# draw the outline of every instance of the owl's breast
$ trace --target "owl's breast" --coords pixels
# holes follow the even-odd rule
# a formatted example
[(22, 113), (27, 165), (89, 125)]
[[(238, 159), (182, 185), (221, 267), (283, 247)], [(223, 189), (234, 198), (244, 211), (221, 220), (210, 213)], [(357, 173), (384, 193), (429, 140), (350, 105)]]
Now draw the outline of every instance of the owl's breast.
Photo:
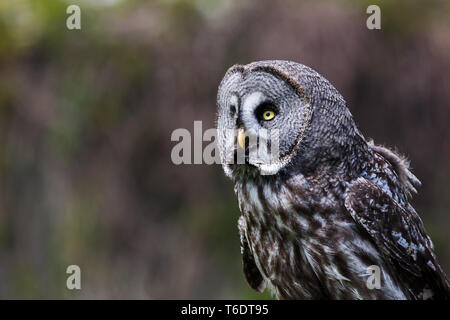
[(244, 235), (252, 253), (256, 265), (269, 288), (278, 298), (291, 299), (325, 299), (329, 298), (342, 299), (376, 298), (382, 292), (368, 290), (366, 284), (367, 266), (376, 265), (387, 271), (384, 279), (389, 288), (397, 292), (395, 281), (389, 276), (390, 268), (385, 263), (365, 231), (358, 226), (339, 201), (339, 193), (330, 191), (327, 195), (314, 193), (306, 184), (298, 183), (294, 185), (290, 183), (259, 183), (250, 180), (236, 184), (235, 189), (238, 198), (240, 209), (245, 220)]
[(269, 184), (257, 184), (253, 182), (247, 182), (236, 185), (236, 192), (238, 197), (240, 209), (245, 220), (245, 236), (252, 252), (256, 264), (267, 285), (277, 297), (290, 298), (317, 299), (324, 298), (317, 281), (318, 281), (302, 249), (302, 240), (310, 228), (308, 220), (308, 206), (305, 199), (304, 204), (299, 198), (293, 199), (289, 194), (289, 190), (282, 188), (277, 188)]

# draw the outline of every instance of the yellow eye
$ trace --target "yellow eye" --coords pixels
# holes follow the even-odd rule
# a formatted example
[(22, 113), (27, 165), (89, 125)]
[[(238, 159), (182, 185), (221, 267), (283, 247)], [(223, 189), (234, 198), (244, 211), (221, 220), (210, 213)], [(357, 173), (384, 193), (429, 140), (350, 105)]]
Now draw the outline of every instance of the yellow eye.
[(263, 115), (263, 119), (267, 121), (273, 119), (275, 116), (275, 112), (271, 110), (266, 110), (261, 114)]

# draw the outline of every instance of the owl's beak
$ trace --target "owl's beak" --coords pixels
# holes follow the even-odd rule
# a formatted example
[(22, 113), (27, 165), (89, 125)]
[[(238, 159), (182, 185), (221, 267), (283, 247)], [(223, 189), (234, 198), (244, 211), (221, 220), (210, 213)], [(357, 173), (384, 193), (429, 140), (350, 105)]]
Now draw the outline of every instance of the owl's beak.
[(244, 128), (239, 128), (238, 133), (237, 141), (240, 147), (243, 148), (244, 148), (245, 144), (245, 132)]

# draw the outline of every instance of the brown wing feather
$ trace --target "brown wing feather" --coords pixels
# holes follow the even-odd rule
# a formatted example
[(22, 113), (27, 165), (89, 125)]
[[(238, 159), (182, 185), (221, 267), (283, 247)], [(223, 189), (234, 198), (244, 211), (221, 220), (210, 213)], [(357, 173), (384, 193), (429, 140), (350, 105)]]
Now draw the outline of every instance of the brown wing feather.
[(365, 228), (387, 259), (400, 268), (399, 272), (405, 280), (412, 276), (408, 281), (415, 281), (416, 290), (412, 290), (415, 298), (423, 298), (423, 290), (428, 287), (433, 293), (433, 298), (450, 298), (450, 286), (434, 254), (431, 241), (425, 232), (423, 224), (419, 216), (411, 206), (404, 208), (394, 200), (376, 184), (364, 178), (359, 178), (351, 183), (346, 192), (345, 205), (354, 220)]
[(265, 290), (265, 282), (255, 262), (254, 257), (245, 235), (246, 230), (246, 226), (245, 219), (241, 216), (238, 222), (238, 226), (240, 234), (241, 248), (242, 259), (243, 265), (243, 269), (246, 280), (251, 288), (261, 293)]

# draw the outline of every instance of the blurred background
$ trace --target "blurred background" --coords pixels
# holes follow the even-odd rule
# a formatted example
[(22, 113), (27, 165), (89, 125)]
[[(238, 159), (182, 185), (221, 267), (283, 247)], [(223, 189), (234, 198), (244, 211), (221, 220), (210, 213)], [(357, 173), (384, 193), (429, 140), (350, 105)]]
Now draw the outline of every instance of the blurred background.
[[(171, 132), (178, 127), (193, 130), (193, 120), (202, 120), (204, 130), (214, 126), (217, 87), (226, 70), (234, 64), (266, 59), (289, 59), (308, 65), (330, 80), (343, 95), (363, 134), (408, 156), (414, 172), (424, 183), (412, 202), (423, 219), (444, 269), (450, 275), (450, 38), (450, 1), (440, 1), (359, 1), (188, 0), (118, 1), (0, 0), (0, 298), (94, 298), (167, 299), (271, 298), (268, 294), (258, 295), (248, 288), (242, 275), (237, 224), (239, 212), (231, 181), (226, 179), (219, 165), (174, 165), (171, 161)], [(82, 273), (82, 290), (66, 289), (66, 267), (73, 264), (80, 265)], [(71, 3), (81, 7), (81, 30), (68, 30), (66, 8)], [(366, 9), (372, 3), (381, 7), (381, 30), (368, 30)]]

